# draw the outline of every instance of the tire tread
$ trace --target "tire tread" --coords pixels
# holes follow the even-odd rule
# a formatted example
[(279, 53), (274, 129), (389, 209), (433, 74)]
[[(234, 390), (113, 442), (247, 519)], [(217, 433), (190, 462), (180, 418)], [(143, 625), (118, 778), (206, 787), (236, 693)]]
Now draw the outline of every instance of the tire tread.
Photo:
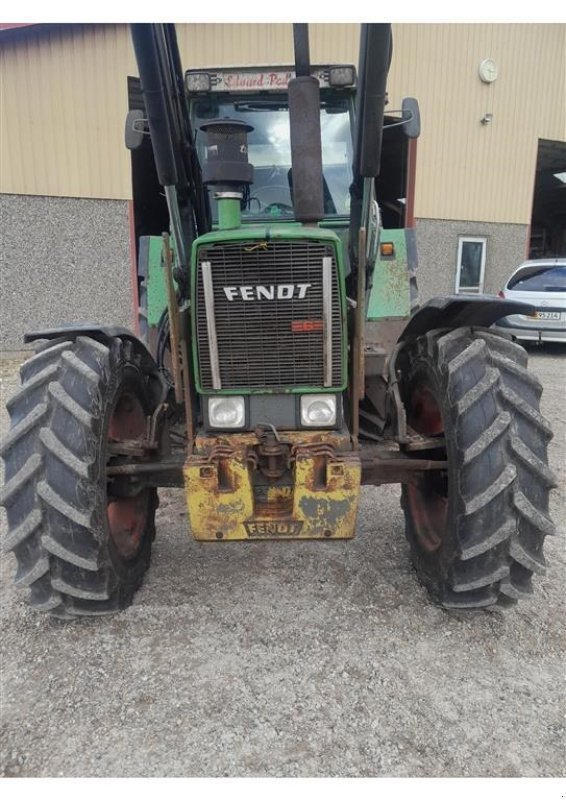
[[(110, 347), (89, 337), (80, 336), (75, 339), (61, 339), (39, 343), (35, 354), (20, 367), (21, 386), (7, 403), (12, 426), (0, 445), (0, 452), (6, 465), (6, 482), (0, 493), (0, 504), (6, 507), (9, 530), (0, 543), (1, 551), (14, 553), (17, 566), (15, 584), (29, 589), (29, 604), (35, 609), (60, 619), (69, 619), (87, 614), (110, 613), (129, 604), (149, 564), (150, 544), (128, 575), (127, 581), (118, 577), (110, 557), (101, 515), (106, 515), (104, 492), (98, 484), (101, 468), (94, 455), (99, 451), (104, 397), (108, 390), (113, 369), (122, 369), (125, 362), (138, 369), (134, 345), (113, 339)], [(151, 515), (148, 522), (150, 535), (154, 532)]]
[(480, 608), (499, 603), (507, 606), (532, 594), (531, 575), (545, 572), (545, 561), (542, 551), (544, 536), (554, 534), (555, 527), (548, 513), (548, 494), (556, 484), (555, 475), (548, 465), (546, 449), (552, 434), (551, 427), (538, 408), (542, 389), (539, 379), (528, 371), (526, 351), (503, 335), (491, 330), (461, 328), (449, 331), (432, 331), (414, 342), (405, 359), (407, 367), (406, 390), (419, 369), (435, 374), (443, 395), (445, 423), (450, 429), (447, 438), (454, 465), (452, 517), (447, 526), (452, 529), (452, 545), (441, 548), (436, 568), (419, 549), (405, 488), (401, 500), (414, 564), (421, 579), (433, 597), (447, 608)]

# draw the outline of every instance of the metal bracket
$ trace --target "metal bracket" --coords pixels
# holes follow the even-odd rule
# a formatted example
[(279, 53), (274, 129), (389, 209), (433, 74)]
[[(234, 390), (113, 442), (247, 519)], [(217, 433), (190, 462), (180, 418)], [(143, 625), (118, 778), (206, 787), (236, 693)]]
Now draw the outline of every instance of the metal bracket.
[(403, 342), (397, 344), (393, 351), (388, 364), (388, 396), (392, 399), (395, 411), (396, 435), (396, 441), (400, 444), (406, 444), (408, 441), (406, 412), (400, 395), (398, 375), (396, 369), (396, 361), (399, 354), (405, 343)]

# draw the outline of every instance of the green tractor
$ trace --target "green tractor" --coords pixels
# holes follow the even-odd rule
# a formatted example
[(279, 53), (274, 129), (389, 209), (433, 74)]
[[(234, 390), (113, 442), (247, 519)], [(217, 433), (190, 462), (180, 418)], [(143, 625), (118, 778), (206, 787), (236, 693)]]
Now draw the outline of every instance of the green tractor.
[(39, 342), (36, 353), (21, 366), (22, 388), (7, 402), (12, 426), (0, 449), (6, 468), (2, 499), (9, 525), (2, 547), (16, 554), (16, 583), (29, 589), (30, 606), (59, 618), (108, 613), (128, 606), (150, 563), (159, 487), (184, 487), (192, 535), (200, 541), (342, 539), (354, 536), (361, 484), (401, 483), (401, 501), (414, 568), (435, 601), (447, 608), (465, 609), (512, 603), (532, 592), (531, 576), (544, 570), (543, 539), (553, 531), (547, 500), (555, 481), (547, 463), (547, 444), (553, 433), (539, 411), (541, 384), (528, 370), (525, 350), (489, 327), (498, 319), (530, 308), (492, 296), (442, 296), (417, 306), (415, 234), (407, 225), (388, 166), (392, 135), (401, 146), (419, 135), (419, 104), (409, 97), (398, 112), (386, 111), (386, 81), (392, 50), (390, 25), (362, 25), (359, 65), (310, 65), (307, 25), (294, 25), (295, 65), (290, 68), (182, 71), (173, 25), (132, 25), (145, 109), (128, 113), (126, 144), (133, 150), (150, 136), (157, 175), (168, 205), (169, 231), (139, 243), (144, 341), (123, 328), (84, 324), (28, 333), (25, 340)]

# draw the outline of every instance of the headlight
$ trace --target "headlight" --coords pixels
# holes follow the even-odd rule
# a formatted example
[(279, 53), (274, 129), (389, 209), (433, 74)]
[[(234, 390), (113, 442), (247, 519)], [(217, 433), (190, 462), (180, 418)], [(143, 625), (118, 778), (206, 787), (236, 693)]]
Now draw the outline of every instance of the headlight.
[(208, 401), (208, 419), (210, 427), (215, 428), (242, 428), (245, 424), (245, 402), (243, 396), (228, 396), (224, 397), (211, 397)]
[(328, 427), (336, 425), (336, 395), (321, 395), (313, 394), (311, 395), (303, 395), (300, 402), (301, 412), (301, 423), (303, 426), (316, 427)]

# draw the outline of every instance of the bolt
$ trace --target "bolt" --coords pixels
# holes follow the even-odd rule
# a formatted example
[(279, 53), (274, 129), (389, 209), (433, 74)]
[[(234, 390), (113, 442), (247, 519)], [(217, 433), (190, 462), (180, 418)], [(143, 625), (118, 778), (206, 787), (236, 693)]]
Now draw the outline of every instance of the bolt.
[(327, 529), (327, 530), (324, 531), (324, 536), (328, 538), (332, 536), (332, 531)]
[(216, 533), (216, 537), (219, 541), (220, 540), (222, 539), (224, 534), (223, 533), (222, 531), (217, 531)]

